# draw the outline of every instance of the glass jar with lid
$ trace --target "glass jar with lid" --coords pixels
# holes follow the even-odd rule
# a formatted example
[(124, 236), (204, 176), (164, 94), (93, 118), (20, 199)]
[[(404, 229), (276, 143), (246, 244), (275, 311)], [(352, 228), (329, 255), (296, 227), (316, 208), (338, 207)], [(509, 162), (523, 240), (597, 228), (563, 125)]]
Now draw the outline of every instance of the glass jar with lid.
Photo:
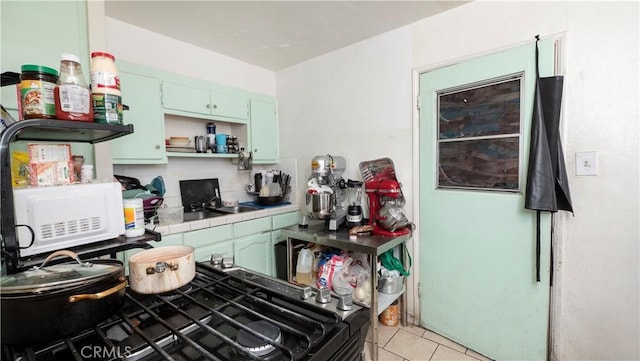
[(60, 74), (58, 78), (58, 85), (55, 90), (55, 95), (56, 117), (62, 120), (69, 120), (93, 122), (93, 114), (90, 90), (83, 74), (79, 57), (72, 54), (62, 54), (60, 65)]

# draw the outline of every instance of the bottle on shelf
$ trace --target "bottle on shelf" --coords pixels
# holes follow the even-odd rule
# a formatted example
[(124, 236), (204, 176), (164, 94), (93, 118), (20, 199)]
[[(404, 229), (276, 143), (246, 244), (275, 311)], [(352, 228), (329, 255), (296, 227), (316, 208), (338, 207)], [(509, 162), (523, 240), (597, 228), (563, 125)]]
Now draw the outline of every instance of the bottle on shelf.
[(70, 120), (92, 122), (94, 117), (92, 108), (91, 93), (82, 71), (79, 57), (72, 54), (61, 54), (60, 71), (57, 84), (54, 93), (56, 115), (57, 119), (64, 120)]
[(123, 124), (123, 109), (119, 75), (115, 63), (115, 57), (111, 54), (104, 52), (93, 52), (91, 55), (91, 82), (92, 102), (95, 122), (106, 124)]

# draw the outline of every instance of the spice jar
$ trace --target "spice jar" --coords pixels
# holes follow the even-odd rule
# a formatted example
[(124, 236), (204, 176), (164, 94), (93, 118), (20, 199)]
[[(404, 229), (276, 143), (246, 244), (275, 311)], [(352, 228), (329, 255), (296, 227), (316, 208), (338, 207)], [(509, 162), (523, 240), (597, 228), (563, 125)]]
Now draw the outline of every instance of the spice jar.
[(58, 78), (58, 74), (57, 70), (44, 66), (38, 65), (26, 64), (21, 66), (20, 89), (22, 114), (24, 119), (32, 119), (37, 118), (54, 119), (56, 115), (54, 93)]
[(55, 89), (55, 96), (56, 118), (63, 120), (72, 120), (89, 122), (93, 121), (93, 114), (90, 90), (82, 72), (79, 56), (71, 54), (62, 54), (60, 66), (60, 75), (58, 79), (58, 85)]
[(106, 124), (123, 124), (123, 109), (120, 86), (120, 80), (118, 71), (115, 65), (115, 57), (111, 54), (104, 52), (93, 52), (91, 55), (91, 81), (92, 101), (94, 117), (94, 122)]

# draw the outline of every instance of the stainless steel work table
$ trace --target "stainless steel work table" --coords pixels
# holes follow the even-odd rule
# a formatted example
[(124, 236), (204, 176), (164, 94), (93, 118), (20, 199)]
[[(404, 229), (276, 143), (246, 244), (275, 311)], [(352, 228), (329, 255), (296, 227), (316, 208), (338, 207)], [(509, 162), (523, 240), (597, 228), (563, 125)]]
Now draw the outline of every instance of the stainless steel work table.
[[(292, 259), (293, 255), (291, 239), (304, 241), (345, 250), (364, 253), (372, 256), (370, 273), (373, 289), (377, 286), (378, 280), (376, 266), (378, 256), (391, 249), (406, 242), (411, 237), (411, 233), (406, 235), (395, 237), (388, 237), (377, 235), (360, 236), (355, 240), (349, 240), (348, 229), (341, 229), (337, 231), (329, 231), (324, 222), (318, 222), (305, 228), (294, 226), (282, 229), (282, 234), (287, 238), (287, 259), (288, 281), (293, 281)], [(405, 287), (402, 292), (395, 294), (384, 294), (373, 291), (370, 308), (371, 314), (372, 350), (372, 361), (378, 361), (378, 315), (395, 300), (402, 296), (400, 319), (403, 327), (406, 323)], [(406, 262), (403, 256), (403, 263)]]

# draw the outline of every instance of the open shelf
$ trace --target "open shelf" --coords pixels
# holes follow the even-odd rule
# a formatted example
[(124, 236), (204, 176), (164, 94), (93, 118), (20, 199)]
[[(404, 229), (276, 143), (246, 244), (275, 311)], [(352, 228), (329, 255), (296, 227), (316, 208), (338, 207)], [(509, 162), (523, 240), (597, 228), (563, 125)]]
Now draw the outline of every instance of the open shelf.
[(207, 153), (185, 152), (171, 152), (167, 151), (166, 153), (167, 157), (178, 157), (201, 158), (224, 158), (228, 159), (233, 158), (238, 158), (239, 155), (236, 153)]
[[(81, 260), (85, 260), (107, 255), (113, 255), (118, 252), (136, 248), (148, 249), (154, 247), (147, 242), (154, 241), (158, 242), (161, 241), (161, 234), (157, 232), (147, 229), (142, 236), (128, 238), (123, 235), (107, 240), (69, 248), (68, 249), (77, 254)], [(22, 258), (20, 266), (24, 269), (41, 265), (45, 258), (52, 252), (40, 255), (35, 255), (28, 257)], [(56, 258), (47, 263), (51, 265), (62, 262), (68, 262), (69, 258)]]
[[(89, 143), (93, 144), (118, 138), (133, 133), (133, 125), (119, 125), (49, 119), (30, 119), (18, 121), (6, 127), (0, 134), (0, 188), (2, 195), (0, 202), (0, 207), (2, 211), (0, 228), (3, 240), (2, 261), (7, 273), (12, 274), (25, 267), (41, 262), (38, 257), (26, 258), (21, 258), (15, 228), (14, 198), (11, 177), (11, 158), (9, 152), (9, 143), (19, 140), (36, 141), (56, 141)], [(93, 247), (78, 249), (78, 254), (85, 257), (94, 257), (113, 253), (123, 249), (145, 247), (146, 240), (127, 239), (122, 237), (95, 243)], [(161, 235), (156, 234), (148, 238), (159, 240)]]
[(404, 285), (402, 291), (398, 293), (395, 293), (391, 294), (378, 292), (378, 307), (377, 314), (379, 315), (396, 300), (404, 293), (406, 289), (406, 285)]
[(133, 125), (116, 125), (74, 121), (42, 119), (30, 119), (16, 122), (8, 127), (3, 131), (3, 138), (5, 133), (12, 136), (8, 141), (20, 140), (41, 141), (63, 141), (92, 143), (92, 144), (110, 140), (133, 133)]

